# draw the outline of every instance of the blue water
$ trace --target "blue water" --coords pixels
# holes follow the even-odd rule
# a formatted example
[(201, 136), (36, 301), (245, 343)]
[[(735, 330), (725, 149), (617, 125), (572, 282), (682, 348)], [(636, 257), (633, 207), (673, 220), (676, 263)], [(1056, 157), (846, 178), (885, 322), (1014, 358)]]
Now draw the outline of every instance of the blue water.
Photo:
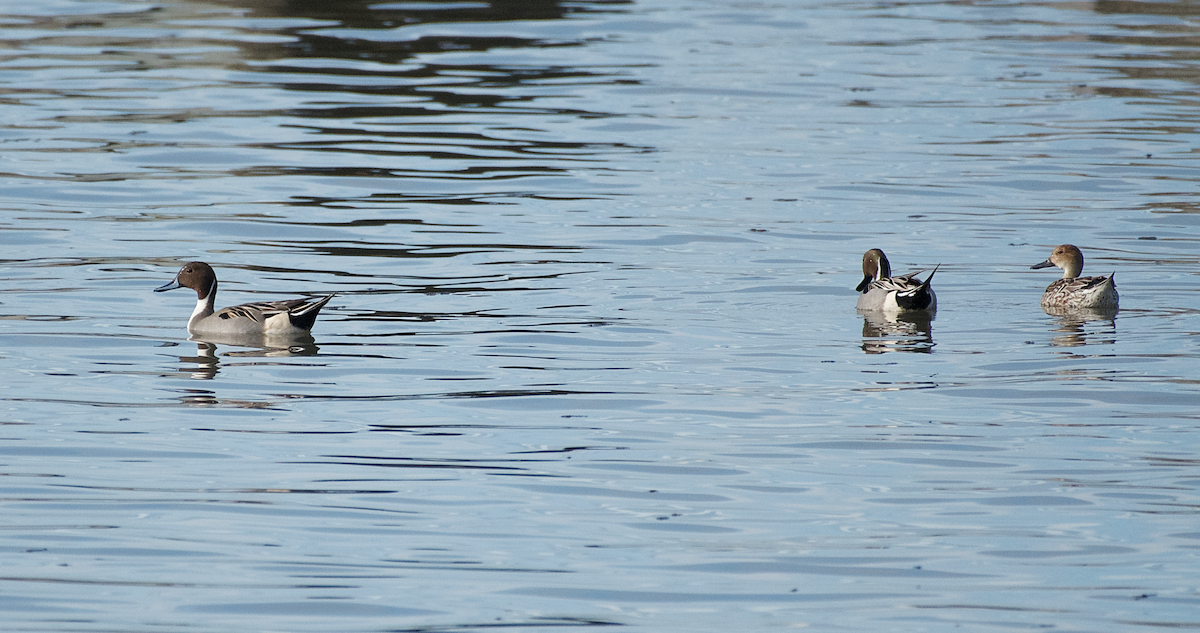
[[(1029, 3), (417, 2), (238, 3), (53, 1), (0, 9), (0, 568), (0, 631), (555, 631), (589, 627), (641, 631), (1004, 631), (1034, 629), (1103, 632), (1199, 628), (1200, 408), (1196, 128), (1200, 9), (1169, 2)], [(189, 292), (151, 293), (193, 259), (212, 263), (221, 281), (218, 305), (337, 292), (304, 345), (266, 347), (189, 341), (185, 326), (195, 300)], [(863, 251), (883, 248), (898, 273), (938, 265), (936, 318), (887, 320), (854, 311)], [(1029, 270), (1061, 242), (1081, 247), (1087, 275), (1116, 272), (1122, 311), (1092, 320), (1045, 314), (1037, 301), (1057, 270)]]

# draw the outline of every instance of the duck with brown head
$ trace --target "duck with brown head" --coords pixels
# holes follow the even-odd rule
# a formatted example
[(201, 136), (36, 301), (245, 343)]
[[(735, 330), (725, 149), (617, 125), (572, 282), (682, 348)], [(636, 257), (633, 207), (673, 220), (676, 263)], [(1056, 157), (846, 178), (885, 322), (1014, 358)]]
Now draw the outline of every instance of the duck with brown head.
[(1054, 266), (1063, 269), (1063, 277), (1048, 286), (1042, 296), (1041, 305), (1044, 309), (1056, 311), (1082, 309), (1117, 310), (1119, 303), (1119, 299), (1114, 280), (1115, 272), (1109, 276), (1080, 277), (1085, 262), (1082, 253), (1075, 245), (1064, 244), (1056, 247), (1048, 259), (1031, 267), (1031, 269), (1040, 269)]
[(930, 285), (937, 268), (923, 281), (916, 278), (923, 270), (915, 271), (902, 276), (892, 277), (890, 264), (882, 249), (872, 249), (864, 253), (862, 267), (864, 276), (862, 281), (855, 289), (861, 293), (856, 304), (859, 310), (880, 311), (887, 313), (896, 313), (908, 311), (919, 311), (932, 312), (936, 310), (937, 301), (935, 293)]
[(214, 310), (218, 284), (215, 273), (209, 265), (203, 262), (189, 262), (181, 268), (173, 281), (155, 289), (156, 293), (184, 287), (195, 290), (197, 294), (197, 303), (187, 325), (188, 333), (198, 336), (238, 337), (296, 337), (308, 335), (320, 311), (332, 298), (333, 294), (318, 298), (306, 298), (277, 301), (255, 302)]

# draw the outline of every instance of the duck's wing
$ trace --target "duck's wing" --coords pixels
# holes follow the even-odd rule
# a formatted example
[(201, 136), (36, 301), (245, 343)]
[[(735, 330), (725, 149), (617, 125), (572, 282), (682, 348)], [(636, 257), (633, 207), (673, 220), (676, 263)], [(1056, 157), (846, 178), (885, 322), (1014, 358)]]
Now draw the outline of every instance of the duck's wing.
[(1041, 304), (1044, 309), (1059, 310), (1098, 309), (1118, 309), (1119, 298), (1113, 275), (1106, 277), (1082, 277), (1058, 280), (1048, 286), (1042, 297)]
[(1085, 294), (1098, 291), (1110, 284), (1115, 288), (1114, 274), (1113, 276), (1078, 277), (1069, 279), (1060, 279), (1055, 282), (1048, 288), (1048, 292), (1052, 289), (1054, 292), (1062, 294)]
[(925, 271), (919, 271), (902, 276), (886, 278), (874, 281), (868, 286), (869, 290), (880, 290), (886, 292), (903, 292), (916, 289), (924, 285), (918, 280), (913, 279), (913, 276)]
[[(268, 319), (281, 313), (290, 313), (313, 303), (311, 299), (305, 298), (287, 300), (254, 302), (224, 308), (215, 313), (212, 318), (227, 319), (246, 319), (256, 322), (264, 322)], [(323, 299), (327, 302), (332, 295)]]

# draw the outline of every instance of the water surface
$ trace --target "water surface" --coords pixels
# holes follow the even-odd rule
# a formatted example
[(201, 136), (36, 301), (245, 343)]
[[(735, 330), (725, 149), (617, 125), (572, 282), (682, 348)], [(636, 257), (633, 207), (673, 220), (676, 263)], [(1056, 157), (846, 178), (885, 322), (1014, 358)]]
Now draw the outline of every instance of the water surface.
[[(1, 16), (0, 319), (1, 628), (13, 631), (386, 631), (634, 629), (639, 630), (1135, 630), (1197, 627), (1198, 451), (1196, 138), (1198, 13), (1187, 3), (865, 3), (493, 2), (49, 2), (7, 7)], [(151, 293), (190, 260), (211, 262), (221, 279), (219, 305), (336, 292), (306, 344), (269, 348), (188, 341), (189, 292)], [(882, 247), (899, 273), (938, 265), (936, 318), (887, 320), (854, 312), (861, 254)], [(1123, 310), (1097, 318), (1046, 315), (1037, 300), (1055, 273), (1028, 269), (1064, 241), (1084, 249), (1087, 275), (1116, 272)]]

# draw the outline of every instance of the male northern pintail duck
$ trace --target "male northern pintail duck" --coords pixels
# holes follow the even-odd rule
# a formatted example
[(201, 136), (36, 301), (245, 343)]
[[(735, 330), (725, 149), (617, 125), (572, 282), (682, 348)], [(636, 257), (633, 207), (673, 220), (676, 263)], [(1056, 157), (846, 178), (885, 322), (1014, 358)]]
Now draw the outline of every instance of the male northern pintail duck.
[(1031, 267), (1032, 270), (1055, 266), (1064, 270), (1063, 277), (1048, 286), (1041, 299), (1041, 307), (1048, 309), (1118, 309), (1119, 298), (1114, 281), (1115, 272), (1109, 276), (1080, 277), (1084, 264), (1084, 259), (1080, 250), (1074, 245), (1064, 244), (1055, 248), (1048, 259)]
[(209, 265), (203, 262), (189, 262), (182, 267), (172, 282), (155, 289), (157, 293), (183, 287), (194, 289), (199, 299), (186, 328), (191, 335), (230, 336), (236, 337), (243, 336), (294, 337), (308, 335), (315, 322), (320, 311), (335, 295), (331, 294), (317, 299), (305, 298), (288, 300), (257, 302), (228, 307), (214, 312), (214, 306), (218, 284), (215, 273)]
[(930, 284), (937, 269), (937, 266), (923, 283), (915, 276), (925, 271), (921, 270), (892, 278), (889, 260), (881, 249), (871, 249), (864, 254), (862, 266), (864, 275), (862, 282), (855, 289), (861, 293), (856, 304), (859, 310), (877, 310), (887, 312), (924, 311), (933, 312), (936, 308), (936, 296)]

